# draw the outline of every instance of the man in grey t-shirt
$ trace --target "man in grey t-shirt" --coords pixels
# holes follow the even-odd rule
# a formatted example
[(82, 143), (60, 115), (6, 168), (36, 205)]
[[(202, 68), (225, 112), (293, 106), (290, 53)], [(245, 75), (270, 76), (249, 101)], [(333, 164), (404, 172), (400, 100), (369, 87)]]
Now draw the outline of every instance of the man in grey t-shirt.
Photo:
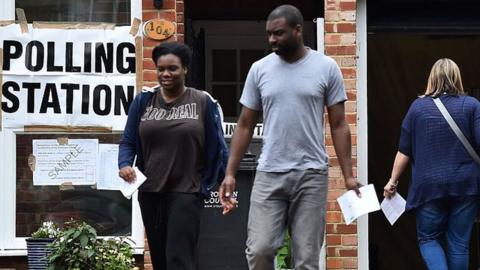
[(253, 129), (257, 122), (260, 112), (263, 111), (264, 123), (263, 146), (252, 192), (248, 225), (248, 234), (246, 254), (250, 269), (255, 270), (273, 270), (276, 251), (282, 245), (285, 229), (290, 228), (295, 269), (319, 269), (319, 254), (322, 244), (325, 224), (326, 200), (328, 185), (328, 158), (324, 143), (324, 109), (326, 105), (334, 145), (345, 180), (346, 188), (358, 191), (359, 184), (353, 177), (352, 169), (350, 131), (345, 119), (344, 105), (346, 95), (340, 70), (334, 60), (304, 46), (302, 34), (303, 17), (298, 9), (290, 5), (282, 5), (273, 10), (268, 17), (266, 28), (269, 42), (274, 52), (254, 63), (250, 69), (240, 101), (243, 106), (231, 143), (231, 152), (227, 168), (226, 176), (219, 190), (225, 214), (234, 209), (236, 202), (230, 197), (235, 187), (235, 176), (239, 163), (251, 140)]

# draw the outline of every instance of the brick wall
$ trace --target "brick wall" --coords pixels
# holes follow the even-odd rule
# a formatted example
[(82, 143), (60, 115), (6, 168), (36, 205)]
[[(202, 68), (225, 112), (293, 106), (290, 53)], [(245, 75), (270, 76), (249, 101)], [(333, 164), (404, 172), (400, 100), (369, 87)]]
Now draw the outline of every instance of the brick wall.
[[(176, 34), (165, 41), (173, 41), (184, 42), (184, 0), (164, 0), (162, 9), (158, 10), (153, 5), (153, 0), (142, 0), (142, 21), (144, 22), (151, 19), (158, 18), (174, 22), (176, 26)], [(156, 68), (151, 58), (151, 54), (154, 47), (161, 43), (158, 41), (152, 40), (144, 36), (143, 43), (143, 82), (145, 86), (153, 86), (158, 84), (156, 72)], [(144, 270), (153, 270), (147, 241), (145, 237), (144, 243), (145, 247), (144, 266)]]
[[(164, 0), (163, 7), (162, 9), (158, 10), (153, 6), (153, 0), (142, 0), (143, 13), (142, 16), (142, 21), (146, 21), (155, 18), (159, 18), (174, 22), (177, 28), (176, 30), (176, 34), (165, 41), (175, 41), (184, 42), (184, 4), (183, 0)], [(151, 53), (153, 48), (161, 42), (152, 40), (145, 37), (143, 40), (143, 77), (144, 85), (149, 86), (157, 85), (158, 84), (155, 65), (151, 59)]]
[[(349, 124), (352, 135), (352, 149), (354, 169), (354, 175), (357, 176), (356, 159), (357, 153), (356, 98), (356, 25), (356, 0), (325, 0), (325, 54), (333, 57), (340, 67), (343, 75), (348, 98), (346, 105), (346, 117)], [(339, 164), (334, 152), (331, 135), (327, 134), (326, 138), (327, 150), (329, 154), (331, 167), (329, 169), (330, 180), (329, 181), (329, 189), (327, 209), (326, 245), (327, 249), (327, 269), (357, 269), (358, 265), (357, 254), (357, 227), (356, 223), (352, 224), (348, 226), (344, 224), (340, 209), (335, 199), (345, 192), (343, 178)]]

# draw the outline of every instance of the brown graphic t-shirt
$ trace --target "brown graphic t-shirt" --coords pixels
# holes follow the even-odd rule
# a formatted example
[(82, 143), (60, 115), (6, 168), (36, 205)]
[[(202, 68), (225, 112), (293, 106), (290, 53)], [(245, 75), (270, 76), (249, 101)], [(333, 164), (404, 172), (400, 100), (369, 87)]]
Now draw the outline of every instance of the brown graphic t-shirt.
[(145, 163), (145, 173), (147, 180), (139, 189), (140, 191), (155, 192), (185, 192), (192, 193), (200, 191), (201, 173), (204, 162), (204, 142), (205, 138), (204, 127), (204, 116), (207, 96), (200, 91), (188, 87), (183, 95), (170, 103), (165, 102), (159, 90), (153, 97), (140, 120), (139, 131)]

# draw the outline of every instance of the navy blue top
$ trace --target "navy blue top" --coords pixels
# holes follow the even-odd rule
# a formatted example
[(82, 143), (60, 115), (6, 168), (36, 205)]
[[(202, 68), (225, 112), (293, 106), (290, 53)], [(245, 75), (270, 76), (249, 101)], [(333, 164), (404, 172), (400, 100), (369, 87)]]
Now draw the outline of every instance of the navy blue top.
[[(479, 195), (480, 165), (475, 162), (466, 150), (430, 97), (423, 97), (415, 100), (411, 105), (408, 112), (403, 121), (399, 146), (399, 151), (410, 157), (412, 166), (412, 175), (408, 193), (406, 210), (410, 210), (434, 199), (451, 196)], [(480, 102), (473, 97), (465, 96), (443, 95), (440, 98), (452, 117), (475, 150), (480, 154)]]

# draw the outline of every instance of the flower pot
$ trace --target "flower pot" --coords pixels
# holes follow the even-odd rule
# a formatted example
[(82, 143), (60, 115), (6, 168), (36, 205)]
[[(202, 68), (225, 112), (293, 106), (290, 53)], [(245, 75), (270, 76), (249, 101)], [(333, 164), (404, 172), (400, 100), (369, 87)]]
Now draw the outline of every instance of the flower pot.
[(28, 262), (29, 270), (43, 270), (47, 269), (48, 261), (47, 257), (51, 252), (51, 248), (47, 246), (49, 244), (53, 242), (55, 238), (26, 238)]

